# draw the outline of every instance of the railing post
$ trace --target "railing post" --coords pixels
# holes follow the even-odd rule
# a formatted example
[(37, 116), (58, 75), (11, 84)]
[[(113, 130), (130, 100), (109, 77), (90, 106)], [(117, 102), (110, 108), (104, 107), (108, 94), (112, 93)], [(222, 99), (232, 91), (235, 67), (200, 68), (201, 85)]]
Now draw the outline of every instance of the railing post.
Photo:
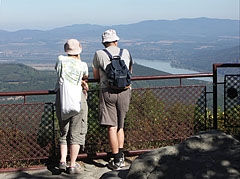
[(217, 119), (217, 67), (214, 63), (213, 66), (213, 128), (216, 129), (218, 128)]
[(53, 140), (53, 155), (55, 158), (56, 154), (56, 147), (55, 138), (56, 138), (55, 131), (55, 123), (54, 112), (55, 112), (54, 108), (54, 104), (50, 106), (53, 108), (51, 108), (52, 110), (52, 117), (53, 131), (52, 130), (53, 134), (52, 136)]
[(205, 132), (207, 129), (207, 90), (205, 85), (204, 91), (205, 103)]

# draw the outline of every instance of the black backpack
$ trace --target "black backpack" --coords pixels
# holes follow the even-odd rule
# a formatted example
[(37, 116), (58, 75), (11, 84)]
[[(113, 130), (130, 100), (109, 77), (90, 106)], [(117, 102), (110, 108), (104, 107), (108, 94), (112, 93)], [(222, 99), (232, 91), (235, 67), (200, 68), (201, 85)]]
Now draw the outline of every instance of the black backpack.
[(108, 82), (109, 87), (115, 89), (125, 89), (129, 87), (131, 83), (131, 74), (124, 61), (122, 58), (123, 49), (120, 49), (120, 51), (119, 55), (112, 56), (109, 51), (108, 51), (105, 49), (102, 50), (109, 56), (111, 63), (107, 65), (106, 69), (104, 70), (106, 74)]

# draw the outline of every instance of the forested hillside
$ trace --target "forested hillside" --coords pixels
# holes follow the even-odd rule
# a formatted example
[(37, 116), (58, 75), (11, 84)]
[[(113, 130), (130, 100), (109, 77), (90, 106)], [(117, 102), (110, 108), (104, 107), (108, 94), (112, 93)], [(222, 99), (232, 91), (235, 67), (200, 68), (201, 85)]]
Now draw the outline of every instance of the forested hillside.
[(4, 64), (0, 64), (0, 90), (1, 92), (20, 91), (40, 91), (53, 89), (55, 88), (56, 80), (56, 75), (54, 71), (39, 71), (31, 67), (21, 64), (6, 64), (2, 63)]
[[(56, 75), (55, 71), (43, 71), (37, 70), (31, 67), (21, 64), (0, 64), (0, 92), (21, 91), (37, 91), (52, 90), (55, 88), (56, 80)], [(133, 81), (133, 88), (140, 87), (145, 87), (168, 86), (172, 86), (179, 85), (179, 79), (173, 79), (169, 80), (157, 80)], [(164, 75), (170, 75), (164, 72), (149, 68), (138, 64), (134, 64), (133, 71), (133, 76), (141, 76)], [(209, 85), (211, 83), (197, 80), (189, 80), (185, 79), (181, 81), (184, 84), (205, 84)], [(89, 68), (90, 78), (92, 78), (92, 68)]]

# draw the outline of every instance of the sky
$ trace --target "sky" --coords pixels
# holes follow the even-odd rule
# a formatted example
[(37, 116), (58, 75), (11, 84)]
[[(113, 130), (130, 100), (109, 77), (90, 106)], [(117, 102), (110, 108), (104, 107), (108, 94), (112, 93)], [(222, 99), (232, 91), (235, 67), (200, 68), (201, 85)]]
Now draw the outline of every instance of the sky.
[(128, 24), (135, 23), (146, 20), (174, 20), (184, 18), (196, 18), (201, 17), (240, 20), (239, 10), (240, 0), (0, 0), (0, 30), (15, 31), (24, 29), (47, 30), (74, 24), (87, 24), (110, 25)]

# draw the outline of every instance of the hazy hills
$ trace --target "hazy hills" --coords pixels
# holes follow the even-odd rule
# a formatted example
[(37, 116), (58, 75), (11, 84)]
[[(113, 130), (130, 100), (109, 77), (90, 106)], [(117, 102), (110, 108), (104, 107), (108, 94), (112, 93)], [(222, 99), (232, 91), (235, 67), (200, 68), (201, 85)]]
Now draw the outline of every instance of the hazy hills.
[(0, 31), (0, 42), (24, 41), (41, 40), (57, 40), (61, 39), (74, 37), (83, 40), (91, 40), (89, 39), (99, 40), (101, 33), (105, 30), (109, 28), (113, 28), (117, 30), (119, 34), (122, 39), (145, 41), (156, 40), (156, 41), (165, 39), (184, 40), (190, 39), (209, 40), (208, 38), (215, 38), (221, 36), (239, 36), (239, 21), (237, 20), (216, 19), (202, 18), (197, 18), (193, 19), (166, 20), (154, 20), (144, 21), (137, 23), (133, 24), (121, 25), (105, 26), (85, 24), (77, 24), (54, 29), (45, 31), (35, 30), (22, 30), (14, 32)]
[(125, 26), (116, 26), (116, 28), (120, 30), (124, 37), (131, 38), (142, 39), (146, 41), (149, 40), (161, 40), (165, 39), (176, 40), (188, 40), (197, 39), (201, 41), (206, 40), (210, 40), (207, 38), (215, 38), (221, 36), (239, 36), (238, 26), (239, 24), (239, 21), (229, 20), (211, 19), (205, 18), (198, 18), (194, 19), (183, 19), (168, 21), (170, 20), (165, 20), (145, 21), (138, 23)]
[(76, 38), (80, 40), (83, 47), (83, 51), (81, 55), (84, 61), (91, 63), (95, 51), (102, 48), (101, 39), (102, 32), (109, 28), (115, 28), (121, 38), (119, 44), (120, 47), (128, 48), (132, 54), (133, 58), (139, 58), (151, 60), (159, 60), (170, 61), (174, 66), (192, 69), (205, 72), (209, 72), (213, 63), (226, 63), (239, 62), (240, 57), (239, 42), (240, 38), (239, 31), (239, 20), (217, 19), (199, 18), (193, 19), (165, 20), (152, 20), (131, 24), (109, 26), (105, 26), (86, 24), (77, 24), (44, 31), (38, 30), (22, 30), (14, 32), (9, 32), (0, 30), (0, 62), (9, 62), (30, 64), (34, 63), (49, 64), (54, 64), (58, 55), (63, 54), (63, 45), (68, 38)]

